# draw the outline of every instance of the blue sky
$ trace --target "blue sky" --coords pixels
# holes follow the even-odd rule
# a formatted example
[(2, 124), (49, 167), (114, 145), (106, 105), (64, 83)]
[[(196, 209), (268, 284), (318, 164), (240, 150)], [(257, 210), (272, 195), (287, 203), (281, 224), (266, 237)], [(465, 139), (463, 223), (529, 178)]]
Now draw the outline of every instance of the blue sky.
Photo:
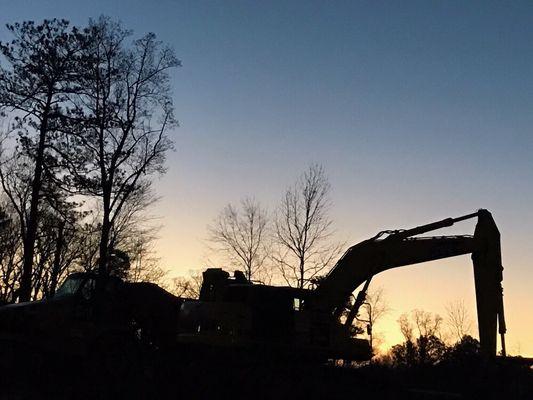
[[(174, 99), (181, 126), (173, 132), (177, 150), (168, 157), (168, 174), (156, 184), (162, 199), (154, 213), (162, 217), (164, 225), (158, 247), (164, 264), (176, 275), (204, 267), (206, 226), (223, 206), (251, 194), (272, 210), (286, 187), (313, 161), (325, 165), (332, 184), (333, 213), (339, 238), (349, 243), (362, 240), (385, 228), (401, 228), (468, 213), (482, 207), (492, 210), (502, 233), (506, 296), (511, 345), (533, 355), (533, 321), (528, 312), (533, 306), (530, 290), (533, 279), (531, 242), (533, 238), (533, 79), (533, 3), (478, 1), (345, 2), (285, 1), (189, 1), (3, 1), (0, 22), (61, 17), (80, 25), (102, 13), (119, 19), (138, 35), (151, 31), (174, 47), (184, 66), (173, 73)], [(391, 327), (399, 313), (416, 307), (442, 312), (445, 303), (462, 297), (474, 307), (470, 261), (466, 258), (386, 274), (377, 282), (385, 288), (394, 309), (388, 321)], [(471, 233), (474, 228), (466, 223), (452, 232)], [(1, 28), (0, 38), (6, 39), (6, 30)], [(392, 332), (387, 340), (394, 341), (397, 335)]]

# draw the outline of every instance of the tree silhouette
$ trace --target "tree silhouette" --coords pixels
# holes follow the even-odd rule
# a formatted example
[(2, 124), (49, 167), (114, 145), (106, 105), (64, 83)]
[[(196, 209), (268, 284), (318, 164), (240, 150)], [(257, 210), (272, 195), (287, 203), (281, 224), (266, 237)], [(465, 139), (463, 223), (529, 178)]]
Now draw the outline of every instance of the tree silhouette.
[(17, 225), (18, 219), (13, 216), (9, 203), (0, 207), (0, 279), (0, 304), (6, 304), (15, 301), (15, 293), (17, 289), (20, 278), (21, 266), (20, 250), (21, 244), (21, 239), (19, 233), (19, 229)]
[(222, 251), (233, 265), (243, 271), (247, 279), (258, 278), (258, 274), (263, 268), (265, 260), (267, 256), (267, 224), (268, 222), (266, 212), (257, 201), (250, 198), (244, 198), (241, 202), (239, 207), (229, 204), (223, 209), (214, 221), (209, 227), (209, 240), (216, 246), (216, 250)]
[(380, 341), (375, 331), (375, 327), (379, 320), (389, 312), (390, 308), (387, 303), (385, 296), (384, 290), (381, 286), (368, 292), (366, 299), (361, 308), (360, 314), (357, 318), (363, 321), (367, 328), (367, 331), (370, 335), (370, 344), (373, 349), (378, 346)]
[(295, 184), (286, 190), (276, 214), (274, 231), (274, 240), (277, 246), (277, 251), (273, 255), (273, 259), (286, 283), (301, 288), (308, 286), (311, 282), (330, 267), (332, 262), (340, 255), (343, 245), (331, 242), (333, 220), (329, 216), (330, 198), (329, 200), (330, 185), (323, 167), (317, 164), (313, 164), (301, 175)]
[(181, 65), (171, 49), (162, 45), (151, 32), (130, 45), (127, 41), (131, 33), (119, 24), (103, 16), (90, 23), (83, 33), (88, 45), (84, 50), (84, 59), (89, 60), (84, 66), (80, 86), (84, 89), (82, 94), (73, 97), (69, 126), (73, 140), (81, 149), (76, 157), (65, 157), (62, 161), (69, 170), (72, 183), (81, 194), (95, 199), (100, 203), (101, 211), (99, 250), (99, 271), (105, 275), (107, 259), (112, 248), (112, 232), (130, 197), (149, 188), (148, 174), (163, 173), (166, 152), (172, 149), (172, 142), (166, 132), (176, 124), (170, 93), (168, 70)]
[(196, 299), (199, 297), (202, 280), (202, 274), (197, 272), (192, 271), (188, 277), (183, 276), (174, 278), (172, 284), (171, 290), (173, 294), (179, 297), (190, 298)]
[(433, 365), (441, 361), (445, 355), (447, 351), (446, 345), (440, 337), (440, 330), (442, 322), (442, 318), (437, 314), (433, 314), (423, 310), (416, 309), (412, 311), (410, 315), (406, 314), (402, 314), (398, 320), (402, 334), (405, 339), (404, 343), (396, 345), (391, 348), (391, 354), (394, 365), (412, 367), (410, 366)]
[[(31, 297), (32, 276), (34, 259), (34, 250), (39, 219), (39, 208), (44, 171), (53, 163), (54, 154), (51, 145), (57, 133), (57, 129), (61, 119), (66, 113), (65, 105), (70, 95), (79, 89), (75, 78), (82, 63), (80, 52), (83, 46), (78, 30), (70, 27), (68, 21), (52, 19), (39, 24), (29, 21), (6, 26), (14, 37), (13, 41), (0, 43), (0, 51), (8, 65), (0, 67), (0, 107), (2, 112), (13, 114), (18, 134), (19, 151), (24, 153), (33, 161), (28, 208), (22, 212), (28, 215), (21, 225), (24, 253), (19, 295), (21, 300), (26, 301)], [(13, 207), (20, 206), (14, 201)]]
[(454, 302), (450, 303), (446, 306), (446, 320), (447, 324), (456, 340), (459, 341), (464, 337), (471, 333), (472, 325), (472, 320), (470, 316), (463, 300), (459, 300)]

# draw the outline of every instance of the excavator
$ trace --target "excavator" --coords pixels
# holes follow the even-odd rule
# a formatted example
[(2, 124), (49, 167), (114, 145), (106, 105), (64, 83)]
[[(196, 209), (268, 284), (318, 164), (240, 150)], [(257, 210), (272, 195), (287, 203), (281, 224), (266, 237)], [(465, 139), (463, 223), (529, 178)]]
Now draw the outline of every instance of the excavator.
[[(289, 354), (293, 357), (317, 360), (338, 359), (360, 361), (369, 360), (373, 354), (368, 340), (354, 336), (351, 327), (363, 304), (370, 283), (375, 275), (390, 269), (462, 255), (470, 254), (473, 262), (479, 335), (481, 351), (488, 358), (496, 357), (497, 350), (497, 331), (501, 337), (501, 351), (504, 356), (506, 327), (504, 317), (500, 234), (490, 212), (483, 208), (474, 213), (455, 218), (450, 218), (405, 230), (387, 230), (349, 248), (324, 278), (313, 289), (304, 289), (256, 284), (247, 280), (242, 272), (236, 271), (233, 276), (219, 268), (210, 268), (203, 273), (203, 281), (198, 300), (188, 299), (183, 302), (180, 309), (177, 341), (179, 345), (195, 354), (207, 351), (226, 351), (233, 356), (240, 350), (245, 354)], [(474, 235), (420, 237), (420, 235), (477, 217)], [(352, 292), (362, 286), (354, 302)]]

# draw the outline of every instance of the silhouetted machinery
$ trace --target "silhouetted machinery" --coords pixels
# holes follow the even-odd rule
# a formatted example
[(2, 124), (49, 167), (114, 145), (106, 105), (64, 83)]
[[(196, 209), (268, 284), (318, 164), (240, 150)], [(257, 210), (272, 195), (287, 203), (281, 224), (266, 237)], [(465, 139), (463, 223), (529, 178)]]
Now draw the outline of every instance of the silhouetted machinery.
[[(210, 348), (214, 350), (227, 349), (234, 353), (236, 349), (261, 351), (267, 354), (283, 354), (320, 359), (369, 360), (373, 355), (367, 340), (352, 337), (352, 323), (365, 299), (365, 293), (373, 276), (388, 269), (466, 254), (472, 254), (477, 304), (479, 336), (482, 351), (489, 356), (496, 356), (497, 326), (501, 335), (502, 353), (505, 354), (505, 327), (502, 292), (502, 268), (499, 232), (490, 213), (482, 209), (475, 213), (456, 218), (451, 218), (406, 230), (385, 231), (348, 249), (329, 273), (320, 281), (315, 289), (302, 289), (254, 284), (246, 280), (243, 274), (237, 271), (233, 277), (221, 269), (214, 268), (204, 271), (199, 300), (187, 300), (181, 305), (178, 342), (199, 351)], [(476, 217), (478, 221), (473, 236), (450, 236), (416, 237), (421, 234), (452, 225), (457, 222)], [(360, 285), (364, 285), (354, 301), (350, 301), (352, 294)]]
[[(87, 355), (99, 348), (104, 353), (126, 349), (131, 338), (152, 348), (182, 351), (195, 354), (225, 351), (250, 355), (281, 355), (322, 361), (327, 359), (368, 360), (373, 356), (368, 340), (353, 337), (352, 323), (364, 301), (366, 291), (373, 276), (388, 269), (466, 254), (472, 254), (477, 302), (479, 335), (482, 351), (490, 357), (496, 354), (497, 326), (501, 335), (502, 349), (505, 355), (505, 328), (502, 293), (502, 270), (499, 232), (489, 211), (480, 211), (456, 219), (451, 218), (407, 230), (385, 231), (350, 248), (313, 290), (250, 283), (239, 270), (232, 278), (225, 270), (213, 268), (205, 271), (199, 299), (180, 299), (153, 284), (124, 282), (115, 277), (99, 277), (88, 272), (70, 275), (53, 298), (42, 301), (0, 307), (0, 350), (10, 349), (17, 344), (25, 348), (30, 345), (49, 351), (60, 351)], [(474, 217), (479, 218), (473, 236), (416, 237), (422, 234)], [(363, 285), (355, 301), (350, 301), (353, 292)]]
[(110, 276), (102, 277), (90, 272), (70, 274), (53, 297), (44, 300), (7, 305), (0, 308), (0, 364), (10, 358), (21, 358), (20, 354), (29, 351), (41, 354), (58, 354), (70, 356), (109, 356), (116, 357), (118, 352), (127, 352), (141, 343), (151, 347), (164, 347), (174, 342), (177, 328), (179, 310), (182, 300), (154, 284), (144, 282), (136, 283), (126, 282), (116, 277)]

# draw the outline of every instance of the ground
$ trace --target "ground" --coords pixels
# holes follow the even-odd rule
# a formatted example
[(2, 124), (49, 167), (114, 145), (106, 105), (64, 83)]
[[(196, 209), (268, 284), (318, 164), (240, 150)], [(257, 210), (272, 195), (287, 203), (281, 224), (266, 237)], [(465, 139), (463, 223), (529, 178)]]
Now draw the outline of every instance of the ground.
[(97, 371), (77, 360), (42, 360), (45, 367), (24, 373), (2, 374), (2, 399), (40, 399), (44, 398), (65, 399), (235, 399), (310, 399), (314, 398), (345, 399), (361, 397), (369, 399), (533, 399), (533, 373), (530, 368), (514, 363), (484, 363), (476, 365), (449, 365), (431, 366), (402, 369), (373, 364), (359, 366), (315, 365), (292, 363), (246, 361), (230, 359), (200, 359), (184, 361), (169, 354), (121, 366), (101, 374), (106, 365), (100, 365)]

